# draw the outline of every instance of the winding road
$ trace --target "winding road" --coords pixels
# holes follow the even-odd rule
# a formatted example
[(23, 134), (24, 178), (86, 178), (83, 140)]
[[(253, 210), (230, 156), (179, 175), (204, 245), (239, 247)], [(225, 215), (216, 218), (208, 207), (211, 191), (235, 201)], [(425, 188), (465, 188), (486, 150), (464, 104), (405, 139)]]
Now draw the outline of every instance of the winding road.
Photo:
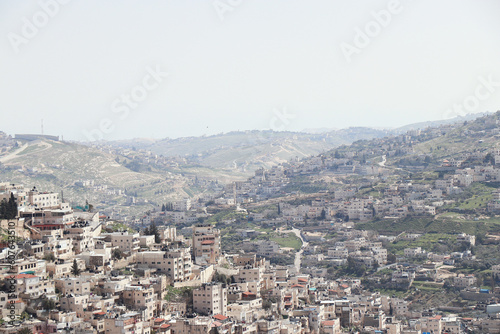
[(383, 155), (382, 157), (382, 161), (378, 163), (379, 165), (380, 166), (385, 167), (385, 164), (387, 160), (386, 157), (386, 155)]
[(308, 244), (302, 237), (299, 229), (293, 228), (292, 231), (297, 237), (301, 239), (302, 243), (302, 246), (300, 250), (296, 253), (295, 258), (294, 264), (297, 270), (297, 273), (300, 273), (301, 265), (301, 259), (304, 248), (307, 247)]

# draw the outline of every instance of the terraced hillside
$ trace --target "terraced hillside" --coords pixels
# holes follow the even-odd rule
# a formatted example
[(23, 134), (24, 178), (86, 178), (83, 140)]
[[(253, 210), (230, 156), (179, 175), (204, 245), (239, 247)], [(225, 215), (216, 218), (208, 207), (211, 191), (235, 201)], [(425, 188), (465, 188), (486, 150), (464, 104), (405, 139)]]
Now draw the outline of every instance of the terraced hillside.
[[(187, 196), (197, 190), (189, 190), (187, 183), (188, 179), (180, 175), (155, 170), (138, 172), (132, 170), (117, 162), (117, 156), (98, 149), (73, 143), (44, 140), (38, 140), (24, 143), (16, 149), (6, 153), (0, 157), (1, 168), (0, 173), (0, 180), (20, 183), (49, 191), (63, 191), (66, 198), (71, 198), (77, 204), (82, 204), (87, 200), (99, 208), (102, 202), (116, 204), (119, 211), (119, 205), (126, 201), (127, 196), (136, 196), (143, 199), (152, 204), (164, 202), (167, 198)], [(136, 211), (142, 212), (146, 209), (142, 207)], [(91, 181), (90, 185), (85, 183)]]
[(358, 127), (316, 134), (293, 132), (256, 131), (233, 132), (211, 136), (193, 137), (174, 139), (165, 139), (156, 141), (146, 140), (121, 141), (111, 142), (112, 145), (122, 147), (149, 150), (157, 154), (169, 157), (174, 156), (188, 157), (191, 161), (210, 168), (221, 168), (229, 170), (237, 170), (250, 174), (255, 170), (262, 167), (267, 168), (287, 161), (295, 157), (303, 158), (323, 152), (343, 144), (349, 144), (355, 140), (364, 139), (379, 138), (387, 135), (389, 131)]

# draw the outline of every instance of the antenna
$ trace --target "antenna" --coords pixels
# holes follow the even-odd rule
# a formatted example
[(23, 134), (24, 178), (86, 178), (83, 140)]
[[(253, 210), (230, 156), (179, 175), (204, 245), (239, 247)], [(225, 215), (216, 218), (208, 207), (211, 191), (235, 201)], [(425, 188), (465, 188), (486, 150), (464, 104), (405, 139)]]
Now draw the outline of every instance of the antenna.
[(43, 119), (41, 119), (41, 134), (43, 135), (44, 134), (43, 125)]

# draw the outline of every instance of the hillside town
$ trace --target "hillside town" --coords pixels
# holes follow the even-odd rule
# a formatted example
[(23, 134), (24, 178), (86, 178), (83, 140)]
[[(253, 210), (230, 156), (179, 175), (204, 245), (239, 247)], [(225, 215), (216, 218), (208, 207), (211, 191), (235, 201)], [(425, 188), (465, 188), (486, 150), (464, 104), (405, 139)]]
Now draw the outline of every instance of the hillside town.
[[(341, 189), (332, 194), (315, 195), (309, 204), (278, 203), (276, 212), (269, 208), (259, 212), (242, 208), (246, 196), (258, 198), (259, 193), (270, 193), (288, 183), (284, 166), (265, 171), (260, 170), (248, 181), (226, 187), (225, 195), (166, 203), (158, 212), (150, 212), (137, 222), (119, 222), (94, 210), (91, 203), (80, 209), (71, 208), (59, 194), (9, 183), (0, 184), (3, 243), (2, 260), (2, 333), (16, 333), (20, 326), (29, 328), (34, 333), (312, 333), (437, 333), (500, 332), (500, 291), (493, 282), (500, 277), (500, 265), (491, 266), (491, 289), (485, 278), (462, 273), (463, 265), (478, 262), (475, 253), (476, 237), (461, 232), (453, 236), (453, 246), (431, 251), (420, 247), (409, 247), (396, 251), (392, 245), (400, 243), (410, 245), (427, 237), (426, 233), (401, 233), (390, 236), (355, 228), (354, 220), (362, 221), (377, 215), (403, 216), (412, 213), (435, 215), (434, 209), (443, 205), (446, 194), (471, 184), (478, 175), (495, 175), (497, 168), (459, 170), (444, 180), (436, 180), (434, 187), (400, 183), (383, 189), (384, 197), (376, 201), (371, 197), (358, 197), (359, 188)], [(420, 296), (428, 289), (434, 294), (445, 290), (460, 297), (452, 300), (443, 295), (436, 305), (419, 305)], [(280, 243), (284, 237), (297, 241), (299, 246), (285, 247)], [(217, 217), (216, 208), (233, 215)], [(306, 168), (318, 168), (313, 159)]]
[[(145, 199), (129, 190), (109, 188), (91, 178), (75, 180), (72, 186), (113, 197), (119, 196), (127, 198), (122, 204), (107, 201), (76, 203), (59, 191), (50, 191), (12, 182), (0, 182), (0, 224), (2, 236), (0, 300), (3, 304), (0, 331), (10, 334), (26, 328), (32, 333), (132, 333), (136, 334), (177, 333), (373, 333), (400, 334), (447, 333), (500, 333), (500, 260), (497, 256), (500, 242), (500, 149), (497, 145), (499, 114), (494, 114), (475, 121), (410, 131), (397, 136), (364, 140), (304, 159), (295, 158), (267, 169), (259, 168), (246, 181), (226, 182), (189, 176), (190, 183), (204, 190), (190, 196), (171, 197), (158, 190), (147, 211), (138, 216), (123, 215), (117, 207), (143, 207)], [(121, 163), (141, 169), (149, 164), (151, 153), (138, 150)], [(4, 156), (21, 145), (29, 149), (22, 141), (3, 135)], [(450, 141), (471, 143), (461, 151), (443, 144)], [(40, 138), (24, 135), (26, 141), (43, 144)]]
[(498, 40), (500, 0), (467, 1), (253, 1), (231, 0), (189, 1), (129, 1), (9, 0), (1, 2), (4, 50), (0, 54), (1, 73), (0, 180), (0, 334), (500, 334), (500, 84)]
[[(441, 147), (440, 138), (453, 136), (481, 142), (485, 139), (494, 142), (499, 133), (497, 115), (482, 118), (470, 124), (457, 124), (409, 131), (402, 135), (362, 141), (305, 159), (296, 158), (267, 169), (260, 168), (247, 180), (226, 183), (195, 177), (189, 182), (205, 190), (191, 197), (172, 198), (158, 192), (156, 206), (139, 216), (124, 216), (106, 201), (76, 205), (61, 192), (53, 192), (10, 182), (0, 183), (0, 218), (2, 238), (0, 296), (3, 307), (0, 331), (11, 334), (27, 327), (32, 333), (148, 333), (377, 333), (400, 334), (445, 333), (500, 333), (500, 259), (496, 257), (500, 235), (495, 227), (500, 209), (500, 148), (494, 145), (459, 152)], [(141, 206), (142, 199), (135, 194), (96, 183), (92, 178), (73, 181), (75, 187), (127, 198), (122, 206)], [(2, 141), (5, 155), (21, 143), (5, 135)], [(133, 158), (138, 168), (150, 162)], [(151, 152), (135, 151), (136, 156), (151, 156)], [(419, 148), (430, 143), (431, 154)]]

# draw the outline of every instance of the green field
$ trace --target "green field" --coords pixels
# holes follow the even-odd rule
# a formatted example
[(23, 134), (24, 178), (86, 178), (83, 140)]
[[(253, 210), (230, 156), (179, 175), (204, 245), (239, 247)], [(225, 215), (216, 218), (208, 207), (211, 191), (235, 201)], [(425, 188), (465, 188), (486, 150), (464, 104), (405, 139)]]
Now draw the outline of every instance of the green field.
[(439, 242), (444, 243), (454, 243), (456, 240), (456, 235), (447, 234), (441, 233), (428, 233), (421, 236), (415, 241), (403, 240), (391, 243), (387, 247), (389, 252), (393, 253), (397, 255), (404, 255), (404, 248), (409, 248), (420, 247), (424, 250), (428, 251), (432, 251), (433, 247)]
[(293, 248), (298, 251), (302, 246), (302, 241), (293, 233), (289, 233), (282, 235), (272, 234), (269, 238), (270, 241), (274, 241), (280, 245), (280, 247)]
[(410, 232), (422, 233), (426, 232), (439, 233), (445, 232), (448, 233), (464, 233), (477, 235), (489, 232), (496, 232), (500, 231), (500, 219), (496, 218), (480, 219), (476, 220), (455, 218), (463, 216), (455, 216), (453, 214), (446, 216), (440, 216), (435, 218), (429, 217), (408, 217), (401, 219), (382, 219), (366, 222), (356, 224), (356, 229), (374, 230), (384, 234), (395, 235), (405, 231)]

